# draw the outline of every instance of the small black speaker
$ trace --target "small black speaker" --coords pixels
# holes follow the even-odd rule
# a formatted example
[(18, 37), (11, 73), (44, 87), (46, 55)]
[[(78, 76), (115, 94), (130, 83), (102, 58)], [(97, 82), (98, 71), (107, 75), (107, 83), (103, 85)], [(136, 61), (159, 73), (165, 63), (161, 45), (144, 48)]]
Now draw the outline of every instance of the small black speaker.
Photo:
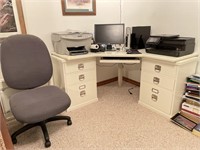
[(125, 38), (126, 42), (125, 40), (125, 46), (128, 48), (130, 48), (130, 44), (131, 36), (131, 27), (126, 27), (126, 38), (125, 36), (126, 40)]

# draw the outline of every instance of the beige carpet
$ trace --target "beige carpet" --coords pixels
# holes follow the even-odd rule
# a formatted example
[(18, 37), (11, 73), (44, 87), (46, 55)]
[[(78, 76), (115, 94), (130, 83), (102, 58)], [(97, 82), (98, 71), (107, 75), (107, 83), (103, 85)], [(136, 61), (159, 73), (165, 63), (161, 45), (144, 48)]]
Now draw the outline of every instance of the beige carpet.
[[(163, 150), (161, 149), (171, 150), (175, 149), (180, 150), (184, 149), (200, 150), (200, 138), (193, 135), (189, 132), (172, 123), (167, 119), (162, 116), (147, 109), (137, 103), (138, 101), (139, 89), (138, 87), (134, 87), (132, 96), (128, 93), (128, 89), (133, 86), (125, 82), (122, 87), (118, 87), (116, 82), (99, 87), (98, 88), (98, 93), (99, 101), (82, 108), (66, 113), (71, 116), (73, 122), (72, 126), (67, 126), (65, 121), (55, 122), (48, 123), (48, 128), (52, 145), (48, 150), (124, 150), (143, 149), (147, 150), (150, 149)], [(31, 130), (19, 136), (18, 137), (18, 142), (15, 146), (15, 148), (20, 150), (39, 149), (44, 149), (44, 142), (42, 133), (39, 127)], [(15, 126), (10, 126), (11, 131), (17, 127)]]

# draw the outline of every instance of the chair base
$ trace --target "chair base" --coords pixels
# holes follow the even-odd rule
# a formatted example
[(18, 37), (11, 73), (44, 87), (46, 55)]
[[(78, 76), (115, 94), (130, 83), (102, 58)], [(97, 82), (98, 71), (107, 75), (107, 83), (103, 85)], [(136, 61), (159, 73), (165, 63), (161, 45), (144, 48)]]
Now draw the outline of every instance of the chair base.
[(44, 137), (45, 141), (45, 146), (46, 148), (51, 146), (51, 141), (50, 143), (49, 135), (47, 130), (46, 123), (53, 121), (62, 120), (67, 120), (67, 125), (72, 125), (72, 122), (70, 117), (68, 116), (55, 116), (53, 117), (47, 119), (47, 120), (31, 124), (28, 124), (19, 129), (12, 134), (11, 136), (13, 144), (16, 144), (17, 142), (17, 141), (16, 137), (20, 134), (36, 126), (40, 126), (43, 132)]

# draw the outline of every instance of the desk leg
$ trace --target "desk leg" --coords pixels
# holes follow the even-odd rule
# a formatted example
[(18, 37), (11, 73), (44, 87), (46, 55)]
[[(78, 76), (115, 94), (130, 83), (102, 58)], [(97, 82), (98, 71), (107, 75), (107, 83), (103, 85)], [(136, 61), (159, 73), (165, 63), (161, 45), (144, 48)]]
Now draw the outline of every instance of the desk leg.
[(120, 63), (118, 65), (118, 85), (121, 86), (122, 85), (122, 81), (123, 71), (123, 65), (124, 64)]

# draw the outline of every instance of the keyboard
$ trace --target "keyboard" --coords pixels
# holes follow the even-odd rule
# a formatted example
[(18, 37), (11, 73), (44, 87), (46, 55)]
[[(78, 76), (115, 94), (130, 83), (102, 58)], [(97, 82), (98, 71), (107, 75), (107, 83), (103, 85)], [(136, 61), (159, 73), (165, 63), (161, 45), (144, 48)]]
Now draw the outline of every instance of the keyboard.
[(142, 54), (136, 49), (128, 49), (130, 50), (126, 50), (127, 54)]

